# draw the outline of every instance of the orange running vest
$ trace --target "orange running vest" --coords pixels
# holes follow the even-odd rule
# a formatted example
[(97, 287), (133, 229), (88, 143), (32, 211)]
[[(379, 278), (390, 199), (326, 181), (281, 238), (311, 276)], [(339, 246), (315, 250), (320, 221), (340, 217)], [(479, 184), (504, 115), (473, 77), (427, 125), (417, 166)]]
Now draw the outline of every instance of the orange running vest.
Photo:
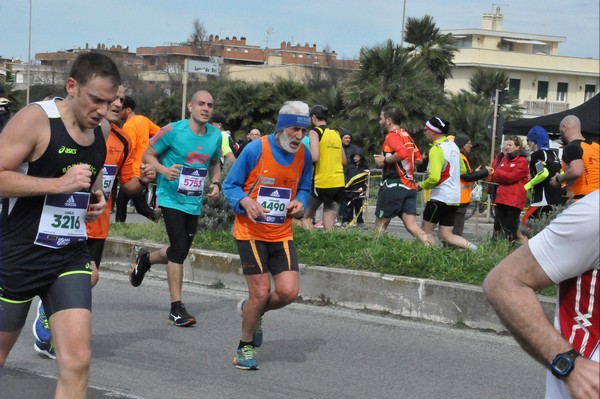
[[(304, 167), (304, 156), (305, 146), (301, 145), (295, 156), (294, 161), (288, 166), (284, 166), (275, 161), (267, 136), (260, 137), (262, 148), (262, 154), (257, 164), (247, 177), (244, 186), (244, 190), (252, 200), (256, 200), (266, 208), (271, 210), (267, 215), (268, 220), (256, 223), (251, 222), (245, 213), (236, 213), (234, 225), (234, 237), (239, 240), (255, 240), (271, 242), (293, 240), (292, 220), (287, 213), (287, 209), (284, 209), (284, 205), (295, 198), (299, 181)], [(278, 218), (277, 214), (285, 215)]]

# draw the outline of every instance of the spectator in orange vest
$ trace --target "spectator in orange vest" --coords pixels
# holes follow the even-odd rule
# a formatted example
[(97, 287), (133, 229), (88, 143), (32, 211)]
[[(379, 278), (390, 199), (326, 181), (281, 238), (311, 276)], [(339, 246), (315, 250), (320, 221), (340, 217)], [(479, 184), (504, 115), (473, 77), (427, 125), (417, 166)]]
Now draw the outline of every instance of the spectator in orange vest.
[(453, 234), (461, 236), (463, 235), (466, 211), (471, 201), (471, 192), (476, 181), (484, 179), (488, 176), (491, 169), (491, 167), (482, 168), (479, 165), (474, 171), (471, 165), (471, 160), (469, 156), (472, 145), (470, 138), (466, 135), (462, 134), (457, 134), (455, 137), (454, 142), (460, 150), (460, 155), (464, 162), (467, 169), (467, 173), (460, 175), (460, 188), (461, 192), (460, 199), (460, 206), (456, 212), (454, 221)]

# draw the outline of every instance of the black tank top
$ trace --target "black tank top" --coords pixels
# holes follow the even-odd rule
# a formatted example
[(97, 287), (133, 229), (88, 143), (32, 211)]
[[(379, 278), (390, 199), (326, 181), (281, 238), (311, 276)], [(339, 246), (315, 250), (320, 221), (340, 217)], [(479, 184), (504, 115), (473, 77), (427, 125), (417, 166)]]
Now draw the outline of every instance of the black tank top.
[[(77, 242), (57, 250), (34, 244), (38, 229), (45, 196), (33, 196), (35, 197), (4, 198), (0, 218), (0, 268), (9, 267), (13, 265), (21, 265), (34, 268), (44, 265), (50, 266), (54, 262), (63, 263), (71, 257), (79, 257), (82, 252), (87, 253), (85, 242)], [(94, 131), (94, 143), (88, 146), (79, 145), (70, 136), (60, 116), (58, 109), (54, 100), (37, 103), (31, 106), (41, 106), (48, 115), (51, 135), (47, 148), (40, 158), (35, 161), (21, 164), (17, 171), (30, 176), (43, 177), (61, 177), (71, 167), (78, 164), (89, 164), (92, 171), (92, 183), (96, 179), (103, 165), (106, 155), (106, 145), (100, 125)]]

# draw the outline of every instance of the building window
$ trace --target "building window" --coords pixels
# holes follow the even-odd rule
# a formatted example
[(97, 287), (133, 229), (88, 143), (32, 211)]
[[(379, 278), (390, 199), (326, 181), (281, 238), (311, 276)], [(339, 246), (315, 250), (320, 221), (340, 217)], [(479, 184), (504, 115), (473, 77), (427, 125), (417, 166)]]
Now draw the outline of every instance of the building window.
[(472, 36), (468, 36), (466, 37), (460, 37), (456, 38), (455, 46), (458, 48), (472, 48), (472, 44), (473, 38)]
[(567, 101), (568, 83), (562, 82), (558, 82), (557, 85), (557, 94), (556, 101), (562, 102), (566, 102)]
[(596, 85), (586, 84), (585, 86), (585, 90), (584, 101), (587, 101), (593, 97), (596, 93)]
[(532, 48), (533, 51), (531, 52), (534, 54), (549, 54), (550, 52), (550, 46), (546, 44), (542, 44), (544, 45), (533, 45)]
[(510, 79), (509, 82), (509, 95), (511, 99), (517, 99), (519, 98), (520, 84), (520, 79)]
[(539, 100), (546, 101), (548, 96), (548, 81), (538, 81), (537, 94), (537, 99)]

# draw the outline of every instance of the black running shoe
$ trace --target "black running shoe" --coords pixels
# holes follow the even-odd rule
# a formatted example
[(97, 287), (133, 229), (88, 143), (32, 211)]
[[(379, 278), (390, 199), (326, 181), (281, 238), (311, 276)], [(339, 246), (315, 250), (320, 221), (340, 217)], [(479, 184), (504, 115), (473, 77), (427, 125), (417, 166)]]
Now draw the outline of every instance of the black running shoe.
[(180, 327), (187, 327), (192, 326), (196, 324), (196, 318), (190, 315), (186, 310), (184, 304), (180, 302), (175, 308), (170, 311), (169, 318), (169, 322), (174, 325)]
[(146, 256), (149, 252), (143, 248), (139, 248), (133, 264), (129, 272), (130, 282), (132, 286), (137, 287), (142, 283), (144, 277), (146, 272), (151, 268), (151, 265), (146, 266), (141, 262), (142, 258)]

